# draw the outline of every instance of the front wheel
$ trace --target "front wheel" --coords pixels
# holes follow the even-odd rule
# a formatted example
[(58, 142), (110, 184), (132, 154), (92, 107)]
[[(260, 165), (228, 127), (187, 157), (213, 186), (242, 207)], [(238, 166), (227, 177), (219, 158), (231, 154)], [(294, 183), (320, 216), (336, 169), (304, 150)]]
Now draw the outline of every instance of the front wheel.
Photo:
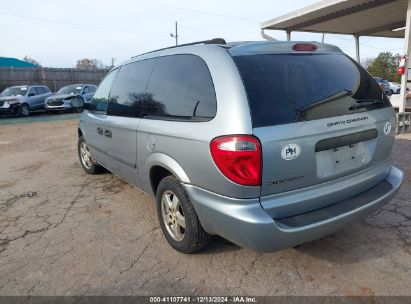
[(89, 174), (97, 174), (103, 171), (101, 166), (97, 164), (95, 160), (92, 157), (89, 149), (83, 136), (80, 136), (78, 140), (78, 153), (80, 161), (81, 164), (84, 170)]
[(167, 176), (159, 184), (156, 197), (157, 209), (157, 213), (161, 228), (169, 244), (178, 251), (184, 253), (193, 253), (207, 247), (210, 240), (210, 235), (205, 231), (200, 222), (191, 201), (181, 183), (172, 176)]
[(29, 107), (27, 104), (21, 104), (19, 108), (19, 112), (20, 116), (25, 117), (29, 116), (30, 112)]

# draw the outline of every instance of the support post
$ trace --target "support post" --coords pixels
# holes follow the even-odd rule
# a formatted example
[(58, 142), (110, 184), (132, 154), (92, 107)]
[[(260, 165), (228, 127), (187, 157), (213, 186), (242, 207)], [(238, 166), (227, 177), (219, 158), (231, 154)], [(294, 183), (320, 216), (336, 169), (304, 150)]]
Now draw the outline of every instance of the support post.
[(360, 45), (359, 40), (360, 36), (356, 35), (354, 35), (355, 40), (356, 56), (356, 60), (359, 65), (360, 63)]
[(176, 47), (178, 44), (178, 29), (177, 20), (175, 23), (175, 35)]
[(287, 41), (291, 41), (291, 31), (286, 31), (287, 35)]
[(264, 29), (261, 29), (261, 34), (262, 38), (263, 38), (269, 41), (279, 41), (273, 37), (272, 37), (268, 35), (264, 32)]
[(407, 59), (405, 62), (405, 72), (403, 76), (402, 74), (401, 81), (401, 89), (400, 96), (401, 104), (400, 102), (399, 112), (405, 112), (407, 90), (408, 74), (409, 63), (410, 57), (409, 59), (411, 43), (410, 45), (411, 35), (411, 29), (410, 31), (411, 23), (411, 0), (408, 0), (408, 5), (406, 19), (405, 37), (404, 42), (405, 40), (404, 47), (404, 52), (407, 57)]

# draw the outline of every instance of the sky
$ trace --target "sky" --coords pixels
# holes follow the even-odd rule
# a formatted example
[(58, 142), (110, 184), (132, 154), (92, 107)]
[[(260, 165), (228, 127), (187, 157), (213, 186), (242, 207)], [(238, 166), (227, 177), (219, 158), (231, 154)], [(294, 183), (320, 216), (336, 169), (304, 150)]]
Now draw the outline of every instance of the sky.
[[(296, 0), (290, 1), (274, 0), (234, 1), (208, 0), (202, 1), (176, 0), (172, 1), (148, 0), (94, 0), (0, 0), (0, 56), (7, 57), (24, 58), (26, 55), (35, 59), (44, 67), (74, 67), (78, 59), (87, 58), (96, 58), (106, 65), (110, 65), (113, 57), (116, 65), (140, 53), (173, 45), (176, 41), (170, 35), (174, 30), (174, 22), (178, 21), (179, 44), (220, 37), (228, 41), (261, 40), (260, 23), (317, 2), (319, 0)], [(380, 52), (389, 51), (396, 53), (403, 53), (403, 39), (362, 37), (360, 42), (362, 63), (368, 58), (375, 58)], [(324, 41), (338, 46), (351, 57), (355, 57), (355, 45), (353, 36), (327, 34)], [(292, 40), (321, 41), (322, 34), (296, 32), (292, 34)], [(280, 40), (287, 39), (283, 31), (267, 31), (266, 33)]]

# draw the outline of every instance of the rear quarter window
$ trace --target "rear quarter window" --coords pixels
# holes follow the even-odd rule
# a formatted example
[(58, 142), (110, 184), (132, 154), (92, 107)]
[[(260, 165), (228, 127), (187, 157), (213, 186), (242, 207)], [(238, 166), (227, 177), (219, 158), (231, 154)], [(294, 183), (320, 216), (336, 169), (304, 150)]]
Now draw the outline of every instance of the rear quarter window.
[[(319, 54), (304, 53), (302, 54), (267, 54), (236, 56), (233, 57), (241, 75), (248, 96), (253, 126), (258, 127), (277, 125), (363, 112), (390, 105), (389, 101), (376, 82), (363, 68), (346, 55), (337, 53)], [(374, 104), (364, 107), (353, 109), (352, 105), (361, 100), (366, 101), (379, 101)]]

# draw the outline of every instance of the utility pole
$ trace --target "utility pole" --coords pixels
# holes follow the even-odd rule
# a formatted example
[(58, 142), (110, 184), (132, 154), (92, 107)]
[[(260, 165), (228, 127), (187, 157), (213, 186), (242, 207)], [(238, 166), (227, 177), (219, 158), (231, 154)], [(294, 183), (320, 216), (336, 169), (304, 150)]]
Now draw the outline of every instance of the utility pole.
[(177, 47), (178, 44), (178, 36), (179, 38), (178, 33), (178, 29), (177, 20), (175, 23), (175, 34), (171, 33), (170, 32), (170, 36), (175, 38), (175, 43)]

